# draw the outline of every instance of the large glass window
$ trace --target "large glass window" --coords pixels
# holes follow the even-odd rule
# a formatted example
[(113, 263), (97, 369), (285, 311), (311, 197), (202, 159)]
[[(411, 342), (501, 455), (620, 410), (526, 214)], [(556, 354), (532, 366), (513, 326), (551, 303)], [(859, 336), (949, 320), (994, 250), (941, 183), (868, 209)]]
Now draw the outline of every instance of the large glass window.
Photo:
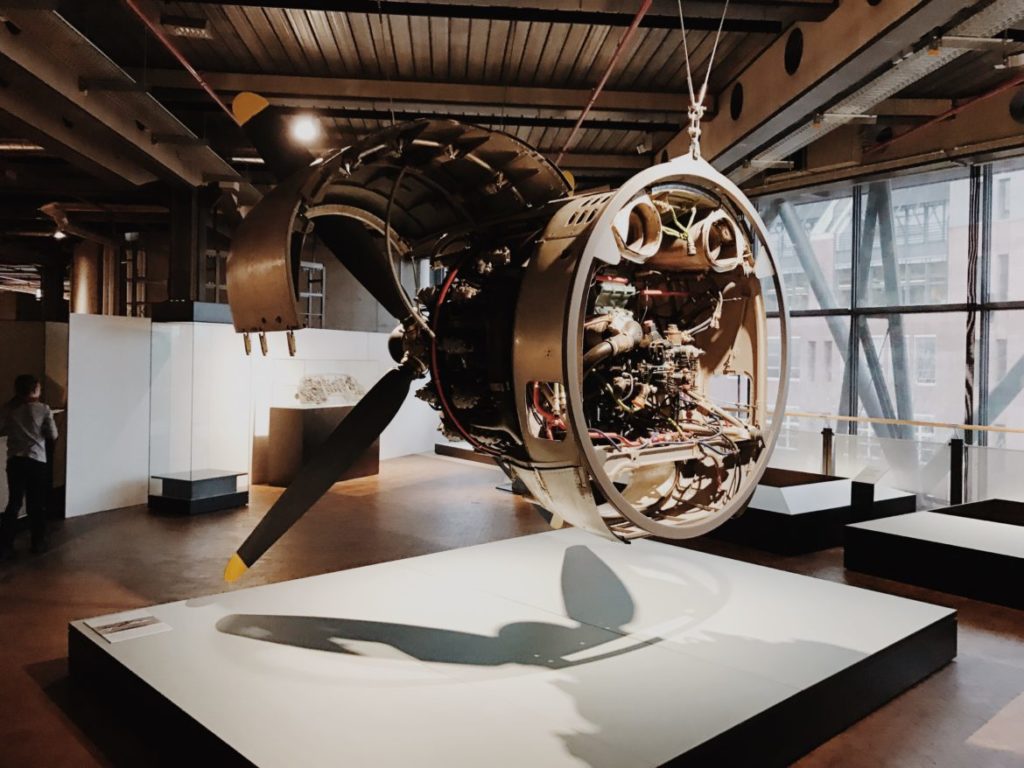
[(967, 246), (969, 226), (969, 180), (962, 178), (928, 183), (898, 186), (888, 181), (871, 182), (861, 188), (862, 217), (860, 258), (857, 271), (858, 306), (875, 307), (960, 303), (966, 301)]
[[(986, 423), (994, 426), (1024, 428), (1024, 336), (1020, 332), (1024, 319), (1024, 310), (992, 312), (989, 330), (990, 344), (988, 375), (989, 386)], [(1011, 448), (1024, 449), (1024, 435), (1009, 433), (996, 433), (989, 436), (988, 445)]]
[[(914, 421), (936, 421), (961, 424), (964, 417), (964, 388), (966, 366), (965, 313), (945, 312), (861, 317), (861, 358), (868, 381), (861, 381), (860, 415)], [(910, 427), (896, 429), (896, 436), (914, 437)], [(869, 334), (862, 333), (866, 326)]]
[[(790, 311), (790, 370), (786, 425), (791, 434), (779, 443), (792, 453), (804, 448), (799, 435), (815, 433), (830, 420), (851, 456), (898, 474), (903, 464), (929, 468), (929, 494), (939, 499), (950, 437), (965, 435), (963, 428), (939, 426), (971, 422), (1006, 428), (996, 432), (971, 434), (970, 441), (1002, 455), (1024, 450), (1024, 386), (1024, 225), (1024, 157), (984, 166), (868, 182), (851, 186), (778, 195), (758, 201), (785, 284)], [(769, 334), (770, 388), (779, 384), (781, 336), (776, 319)], [(969, 292), (972, 254), (980, 275), (988, 276), (975, 295)], [(847, 432), (847, 422), (809, 414), (851, 415), (863, 419)], [(966, 304), (978, 320), (969, 339)], [(969, 372), (976, 388), (972, 401), (965, 396)], [(968, 371), (968, 343), (972, 344), (973, 371)], [(1024, 455), (1019, 456), (1018, 472), (1024, 469)]]
[(1021, 160), (996, 166), (993, 175), (993, 195), (991, 231), (991, 248), (992, 258), (990, 270), (989, 299), (993, 301), (1024, 300), (1024, 165)]
[(847, 192), (830, 197), (814, 195), (768, 199), (761, 202), (760, 212), (768, 227), (768, 242), (782, 275), (788, 308), (792, 311), (850, 306), (849, 277), (852, 246), (852, 196)]

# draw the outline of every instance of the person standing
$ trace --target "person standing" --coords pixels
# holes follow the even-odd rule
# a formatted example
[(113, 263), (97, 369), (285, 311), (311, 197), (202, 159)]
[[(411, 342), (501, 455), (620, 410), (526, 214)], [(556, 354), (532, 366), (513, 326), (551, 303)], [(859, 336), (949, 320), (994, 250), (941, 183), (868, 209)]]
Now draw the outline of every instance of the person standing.
[(58, 434), (51, 409), (39, 400), (41, 388), (39, 379), (27, 373), (16, 377), (14, 384), (15, 396), (0, 408), (0, 436), (7, 436), (7, 472), (9, 500), (0, 520), (0, 558), (12, 555), (18, 514), (23, 501), (25, 502), (31, 531), (32, 552), (37, 553), (44, 551), (47, 546), (46, 499), (48, 494), (47, 441), (56, 441)]

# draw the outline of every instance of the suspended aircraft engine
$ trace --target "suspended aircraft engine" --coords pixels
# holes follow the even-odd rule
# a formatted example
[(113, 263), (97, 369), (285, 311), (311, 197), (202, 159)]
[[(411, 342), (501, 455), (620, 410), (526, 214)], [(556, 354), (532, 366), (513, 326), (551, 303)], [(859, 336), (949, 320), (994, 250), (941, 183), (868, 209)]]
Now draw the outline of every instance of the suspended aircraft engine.
[[(236, 329), (247, 334), (300, 329), (294, 277), (302, 239), (317, 236), (399, 321), (390, 345), (397, 366), (366, 395), (296, 478), (232, 559), (225, 576), (235, 579), (328, 489), (390, 422), (416, 379), (424, 379), (416, 394), (439, 412), (443, 433), (493, 457), (525, 485), (536, 504), (560, 520), (605, 537), (625, 540), (650, 534), (674, 540), (704, 534), (741, 510), (763, 471), (781, 422), (785, 391), (777, 391), (773, 413), (768, 412), (766, 311), (760, 278), (772, 277), (777, 297), (783, 296), (760, 217), (740, 191), (706, 162), (686, 156), (642, 171), (616, 191), (573, 195), (563, 174), (535, 150), (505, 134), (451, 121), (421, 120), (384, 129), (319, 162), (281, 149), (280, 114), (250, 94), (238, 98), (245, 129), (283, 181), (250, 212), (237, 232), (228, 264), (229, 295)], [(404, 289), (414, 264), (430, 272), (417, 293)]]

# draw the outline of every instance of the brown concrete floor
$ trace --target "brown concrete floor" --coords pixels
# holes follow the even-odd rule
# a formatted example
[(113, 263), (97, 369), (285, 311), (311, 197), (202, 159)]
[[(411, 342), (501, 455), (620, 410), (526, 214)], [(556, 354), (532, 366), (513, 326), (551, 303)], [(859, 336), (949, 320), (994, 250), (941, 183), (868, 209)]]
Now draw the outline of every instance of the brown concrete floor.
[[(257, 486), (249, 509), (188, 518), (155, 516), (143, 508), (129, 508), (66, 521), (54, 534), (54, 548), (44, 555), (0, 564), (0, 766), (44, 766), (151, 765), (158, 762), (157, 748), (124, 726), (109, 712), (73, 694), (66, 668), (66, 625), (69, 620), (224, 591), (221, 573), (225, 560), (280, 491)], [(955, 662), (806, 756), (798, 766), (900, 767), (1024, 766), (1024, 613), (843, 571), (840, 549), (788, 559), (705, 539), (693, 545), (699, 549), (805, 574), (955, 607), (959, 610), (960, 652)], [(247, 576), (240, 588), (407, 557), (545, 530), (545, 526), (530, 506), (493, 486), (504, 478), (496, 470), (463, 461), (421, 456), (384, 462), (378, 477), (339, 483)]]

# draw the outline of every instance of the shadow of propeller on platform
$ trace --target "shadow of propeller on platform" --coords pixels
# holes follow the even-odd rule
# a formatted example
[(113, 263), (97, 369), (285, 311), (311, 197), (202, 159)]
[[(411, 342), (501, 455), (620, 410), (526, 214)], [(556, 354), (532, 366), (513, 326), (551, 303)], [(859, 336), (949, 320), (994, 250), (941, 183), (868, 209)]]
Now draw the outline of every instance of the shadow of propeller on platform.
[(563, 559), (561, 578), (563, 600), (567, 615), (578, 624), (571, 626), (542, 622), (515, 622), (502, 627), (496, 635), (486, 635), (432, 627), (344, 618), (281, 615), (235, 614), (224, 617), (215, 625), (221, 633), (314, 650), (366, 656), (375, 653), (372, 644), (388, 646), (409, 657), (428, 662), (484, 666), (515, 664), (558, 669), (626, 653), (659, 642), (661, 637), (629, 642), (628, 646), (574, 660), (570, 657), (616, 641), (623, 641), (624, 627), (636, 614), (632, 596), (618, 577), (589, 547), (577, 545), (567, 549)]

